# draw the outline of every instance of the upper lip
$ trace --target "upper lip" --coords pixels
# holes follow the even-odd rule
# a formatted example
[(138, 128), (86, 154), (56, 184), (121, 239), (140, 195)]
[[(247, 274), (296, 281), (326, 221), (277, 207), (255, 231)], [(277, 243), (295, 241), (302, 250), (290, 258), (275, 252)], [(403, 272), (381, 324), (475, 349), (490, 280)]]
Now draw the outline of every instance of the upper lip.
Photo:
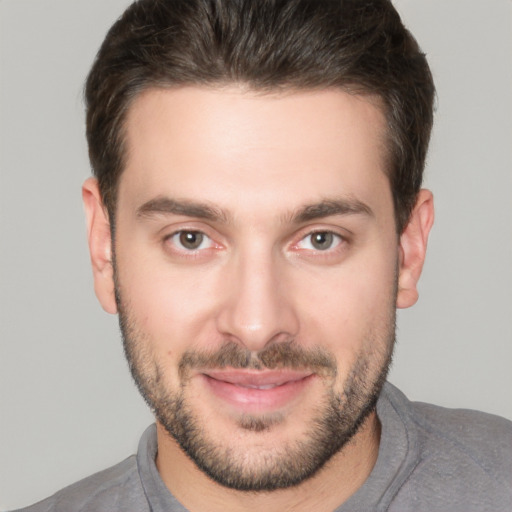
[(276, 387), (284, 384), (301, 380), (312, 375), (313, 372), (282, 369), (278, 370), (251, 370), (223, 369), (218, 370), (208, 370), (201, 372), (206, 376), (216, 380), (244, 387), (262, 388), (263, 387)]

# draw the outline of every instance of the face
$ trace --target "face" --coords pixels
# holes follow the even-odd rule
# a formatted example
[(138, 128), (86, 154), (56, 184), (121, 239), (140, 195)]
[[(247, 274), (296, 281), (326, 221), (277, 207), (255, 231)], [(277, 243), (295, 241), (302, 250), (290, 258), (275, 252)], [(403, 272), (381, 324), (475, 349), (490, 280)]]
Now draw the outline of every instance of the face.
[(297, 484), (314, 474), (335, 454), (339, 452), (374, 406), (385, 376), (392, 352), (399, 272), (402, 259), (395, 227), (392, 197), (384, 166), (384, 118), (379, 108), (368, 99), (333, 90), (266, 95), (234, 88), (213, 90), (192, 87), (165, 91), (149, 90), (136, 99), (126, 121), (127, 163), (119, 184), (115, 237), (115, 269), (116, 301), (111, 292), (112, 275), (105, 271), (96, 281), (98, 295), (107, 311), (119, 310), (126, 351), (135, 380), (163, 427), (202, 470), (222, 485), (245, 490), (268, 490)]

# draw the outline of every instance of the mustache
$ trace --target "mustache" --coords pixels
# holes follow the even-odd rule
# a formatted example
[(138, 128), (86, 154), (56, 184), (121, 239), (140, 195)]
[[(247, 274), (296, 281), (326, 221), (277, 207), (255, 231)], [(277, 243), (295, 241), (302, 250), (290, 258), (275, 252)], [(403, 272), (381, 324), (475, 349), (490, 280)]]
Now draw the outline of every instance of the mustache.
[(307, 370), (326, 377), (336, 377), (337, 367), (335, 357), (323, 348), (306, 349), (297, 345), (293, 341), (289, 341), (272, 344), (257, 352), (252, 351), (234, 342), (230, 341), (222, 345), (219, 349), (212, 351), (202, 351), (190, 350), (185, 352), (181, 358), (179, 365), (179, 372), (181, 377), (185, 377), (193, 369), (222, 369), (228, 367), (236, 369), (253, 369), (257, 370), (270, 369), (278, 369)]

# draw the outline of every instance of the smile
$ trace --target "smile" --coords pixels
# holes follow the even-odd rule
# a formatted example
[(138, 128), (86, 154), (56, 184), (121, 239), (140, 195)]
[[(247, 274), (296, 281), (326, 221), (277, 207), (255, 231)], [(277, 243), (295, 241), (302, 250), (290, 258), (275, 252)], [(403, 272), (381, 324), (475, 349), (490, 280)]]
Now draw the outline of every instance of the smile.
[(310, 372), (301, 372), (288, 370), (266, 371), (234, 370), (213, 370), (200, 374), (208, 392), (221, 402), (241, 413), (265, 413), (274, 412), (284, 408), (296, 402), (316, 375)]

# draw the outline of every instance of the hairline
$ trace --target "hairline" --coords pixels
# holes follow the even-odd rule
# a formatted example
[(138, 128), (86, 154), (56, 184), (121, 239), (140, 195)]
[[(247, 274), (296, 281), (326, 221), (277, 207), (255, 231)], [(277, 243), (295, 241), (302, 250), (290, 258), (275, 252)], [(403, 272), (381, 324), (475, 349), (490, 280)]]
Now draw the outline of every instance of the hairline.
[(220, 91), (237, 88), (244, 93), (252, 93), (262, 97), (267, 96), (286, 96), (305, 92), (338, 91), (344, 92), (364, 99), (380, 110), (385, 119), (384, 128), (379, 144), (382, 150), (383, 169), (393, 196), (393, 205), (396, 229), (398, 231), (404, 228), (400, 223), (394, 197), (392, 183), (394, 160), (392, 148), (394, 141), (393, 131), (390, 122), (388, 108), (384, 99), (381, 95), (360, 84), (352, 83), (332, 85), (302, 86), (286, 83), (269, 86), (259, 86), (246, 81), (228, 80), (213, 81), (185, 81), (181, 82), (163, 81), (148, 81), (144, 86), (132, 89), (132, 93), (125, 103), (122, 111), (117, 121), (119, 127), (117, 132), (118, 142), (119, 169), (114, 186), (109, 188), (110, 196), (106, 202), (102, 193), (102, 201), (107, 210), (112, 229), (114, 229), (118, 202), (118, 196), (120, 181), (126, 167), (127, 160), (129, 156), (129, 148), (127, 142), (127, 120), (134, 103), (143, 95), (153, 91), (167, 91), (193, 87), (213, 91)]

